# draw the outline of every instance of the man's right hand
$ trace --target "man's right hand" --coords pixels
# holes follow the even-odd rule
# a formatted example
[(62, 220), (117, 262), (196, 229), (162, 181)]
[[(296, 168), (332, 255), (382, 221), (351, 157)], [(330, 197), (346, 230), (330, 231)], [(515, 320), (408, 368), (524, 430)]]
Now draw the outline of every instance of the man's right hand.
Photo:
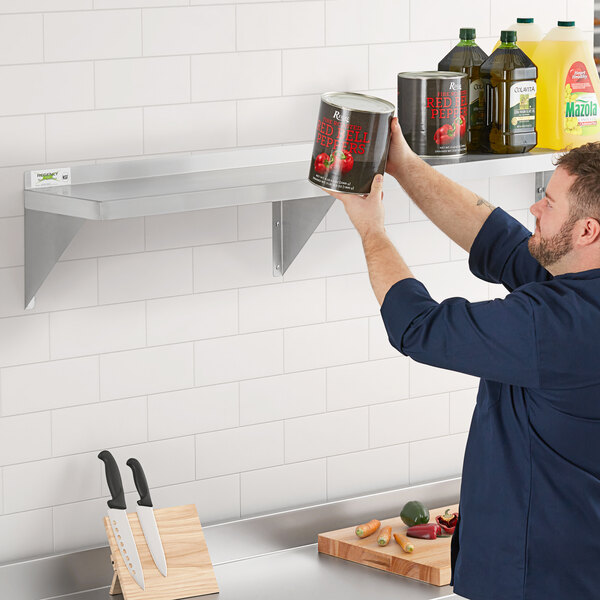
[(391, 139), (385, 171), (399, 180), (401, 178), (402, 172), (412, 157), (413, 159), (416, 155), (407, 143), (405, 139), (398, 121), (397, 117), (393, 117), (391, 124)]

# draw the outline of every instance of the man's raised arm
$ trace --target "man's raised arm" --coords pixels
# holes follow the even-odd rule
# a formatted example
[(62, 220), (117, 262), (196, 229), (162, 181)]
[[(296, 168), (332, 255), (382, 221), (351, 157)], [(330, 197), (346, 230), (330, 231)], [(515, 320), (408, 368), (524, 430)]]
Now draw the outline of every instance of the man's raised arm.
[(457, 244), (468, 252), (483, 224), (494, 209), (490, 203), (473, 192), (441, 174), (421, 159), (411, 150), (406, 141), (396, 118), (394, 118), (392, 124), (392, 136), (386, 169), (388, 173), (394, 177), (414, 202), (433, 223)]

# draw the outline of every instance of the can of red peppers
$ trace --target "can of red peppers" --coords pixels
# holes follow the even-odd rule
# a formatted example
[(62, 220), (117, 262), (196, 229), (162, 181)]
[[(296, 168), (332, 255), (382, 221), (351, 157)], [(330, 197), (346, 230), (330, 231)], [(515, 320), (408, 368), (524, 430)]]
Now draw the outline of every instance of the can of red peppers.
[(468, 96), (469, 88), (468, 75), (463, 73), (442, 71), (429, 71), (425, 72), (406, 72), (398, 73), (398, 119), (406, 140), (415, 153), (425, 157), (458, 156), (466, 154), (466, 134), (468, 127)]
[(391, 136), (390, 126), (395, 108), (393, 104), (382, 99), (362, 94), (346, 92), (330, 92), (322, 95), (315, 139), (308, 180), (321, 188), (346, 193), (369, 193), (374, 176), (378, 173), (384, 173)]

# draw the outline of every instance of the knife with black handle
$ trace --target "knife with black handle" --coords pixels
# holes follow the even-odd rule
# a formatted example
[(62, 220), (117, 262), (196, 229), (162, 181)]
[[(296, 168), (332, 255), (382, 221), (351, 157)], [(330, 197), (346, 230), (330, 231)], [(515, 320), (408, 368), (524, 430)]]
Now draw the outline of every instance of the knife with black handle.
[(138, 552), (127, 516), (125, 499), (120, 472), (115, 459), (109, 451), (105, 450), (99, 453), (98, 458), (104, 462), (107, 481), (112, 498), (107, 503), (109, 508), (107, 512), (114, 535), (128, 571), (141, 589), (145, 590), (144, 576)]
[(165, 555), (156, 521), (148, 484), (146, 478), (144, 471), (139, 461), (134, 458), (130, 458), (126, 464), (132, 469), (135, 485), (140, 498), (137, 503), (137, 514), (147, 543), (156, 566), (161, 574), (166, 577), (167, 575), (167, 567)]

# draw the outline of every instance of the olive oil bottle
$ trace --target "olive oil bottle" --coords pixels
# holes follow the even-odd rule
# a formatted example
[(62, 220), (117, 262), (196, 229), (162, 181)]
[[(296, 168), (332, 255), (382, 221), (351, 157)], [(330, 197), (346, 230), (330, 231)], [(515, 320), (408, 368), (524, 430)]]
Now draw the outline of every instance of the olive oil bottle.
[(536, 118), (537, 67), (531, 60), (516, 44), (516, 32), (511, 30), (501, 31), (501, 44), (480, 67), (480, 75), (485, 88), (486, 116), (481, 138), (482, 150), (495, 153), (525, 153), (537, 145)]
[(474, 152), (479, 151), (481, 144), (481, 133), (485, 125), (485, 91), (480, 76), (480, 65), (489, 57), (476, 43), (476, 30), (472, 28), (460, 28), (460, 41), (438, 64), (438, 71), (447, 71), (462, 72), (468, 74), (469, 88), (468, 98), (469, 106), (467, 113), (467, 138), (466, 143), (467, 151)]

